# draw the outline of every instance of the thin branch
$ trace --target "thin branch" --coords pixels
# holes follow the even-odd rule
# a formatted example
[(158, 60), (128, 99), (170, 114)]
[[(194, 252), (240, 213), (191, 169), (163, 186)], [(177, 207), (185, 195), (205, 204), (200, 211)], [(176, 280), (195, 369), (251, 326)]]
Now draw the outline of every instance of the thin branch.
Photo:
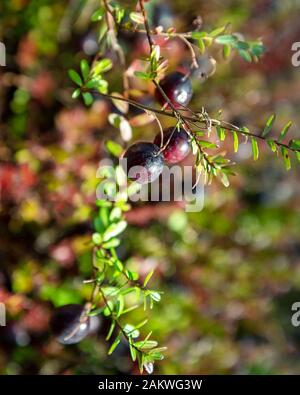
[[(133, 106), (137, 108), (164, 116), (179, 120), (178, 119), (178, 113), (182, 119), (187, 123), (193, 124), (195, 128), (199, 123), (199, 127), (203, 130), (207, 130), (207, 126), (205, 121), (198, 116), (193, 116), (193, 117), (181, 114), (178, 110), (175, 109), (176, 115), (170, 111), (162, 110), (152, 107), (144, 105), (133, 100), (122, 97), (106, 94), (101, 93), (97, 90), (85, 88), (80, 88), (84, 92), (90, 92), (99, 94), (101, 96), (110, 100), (118, 100), (127, 102)], [(300, 152), (300, 149), (292, 148), (288, 145), (279, 141), (271, 139), (266, 138), (261, 135), (246, 131), (242, 129), (237, 126), (225, 121), (215, 119), (211, 119), (211, 125), (217, 127), (215, 126), (220, 126), (226, 130), (232, 132), (236, 132), (241, 135), (256, 138), (263, 141), (268, 142), (266, 141), (271, 140), (279, 147), (283, 147), (291, 151), (296, 152)]]
[(123, 50), (119, 44), (116, 35), (115, 28), (116, 22), (113, 14), (110, 8), (110, 6), (108, 0), (103, 0), (103, 4), (105, 9), (105, 18), (108, 30), (108, 33), (111, 39), (111, 44), (113, 49), (117, 54), (119, 58), (120, 63), (124, 70), (123, 75), (123, 79), (124, 95), (127, 96), (129, 88), (129, 83), (126, 66), (126, 59)]

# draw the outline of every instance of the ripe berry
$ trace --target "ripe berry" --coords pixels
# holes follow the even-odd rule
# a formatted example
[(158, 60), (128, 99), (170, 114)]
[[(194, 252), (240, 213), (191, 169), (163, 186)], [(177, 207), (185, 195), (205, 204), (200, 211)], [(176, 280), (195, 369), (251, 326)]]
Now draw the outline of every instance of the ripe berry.
[(153, 143), (145, 142), (138, 142), (129, 147), (123, 156), (123, 159), (127, 159), (127, 169), (126, 164), (122, 159), (122, 165), (129, 179), (136, 181), (141, 184), (151, 182), (158, 178), (162, 172), (164, 163), (163, 156), (159, 151), (159, 147)]
[[(182, 106), (187, 106), (191, 99), (193, 94), (191, 82), (189, 77), (178, 71), (176, 71), (169, 74), (164, 78), (160, 81), (160, 85), (163, 90), (175, 108), (179, 108)], [(166, 102), (166, 100), (157, 88), (155, 95), (157, 99), (163, 106)]]
[[(173, 164), (181, 161), (187, 156), (191, 149), (190, 140), (188, 135), (185, 130), (181, 128), (179, 131), (171, 127), (164, 131), (163, 141), (163, 145), (167, 144), (167, 145), (163, 152), (164, 159), (167, 164)], [(159, 133), (155, 138), (154, 142), (157, 146), (161, 146), (161, 134)]]
[(84, 306), (77, 304), (69, 304), (56, 309), (51, 321), (51, 327), (54, 334), (59, 343), (66, 344), (74, 344), (79, 342), (88, 335), (90, 327), (90, 318), (86, 316), (85, 317)]

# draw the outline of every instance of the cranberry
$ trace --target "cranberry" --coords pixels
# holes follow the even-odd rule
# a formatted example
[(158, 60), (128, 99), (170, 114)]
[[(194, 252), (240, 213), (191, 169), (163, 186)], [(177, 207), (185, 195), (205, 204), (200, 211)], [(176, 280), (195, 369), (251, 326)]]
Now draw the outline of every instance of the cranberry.
[[(189, 136), (185, 130), (181, 128), (179, 131), (173, 127), (164, 130), (163, 143), (164, 146), (168, 142), (167, 146), (162, 153), (164, 157), (165, 162), (168, 164), (173, 164), (182, 161), (189, 153), (191, 148)], [(159, 133), (155, 138), (154, 143), (159, 146), (161, 145), (161, 134)]]
[(51, 327), (54, 334), (59, 343), (66, 344), (74, 344), (79, 342), (85, 337), (89, 334), (90, 326), (90, 319), (87, 315), (85, 317), (84, 306), (77, 304), (69, 304), (56, 309), (51, 321)]
[(160, 150), (158, 146), (152, 143), (148, 142), (138, 142), (129, 147), (123, 156), (123, 159), (127, 159), (127, 168), (126, 163), (122, 159), (122, 165), (129, 179), (136, 181), (141, 184), (151, 182), (158, 178), (162, 172), (164, 163), (163, 156), (159, 151)]
[[(175, 108), (179, 108), (182, 106), (187, 106), (191, 99), (193, 94), (191, 81), (190, 81), (189, 77), (178, 71), (176, 71), (169, 74), (164, 78), (160, 81), (160, 85), (163, 90)], [(166, 100), (158, 89), (157, 89), (155, 93), (156, 98), (163, 106), (166, 102)]]

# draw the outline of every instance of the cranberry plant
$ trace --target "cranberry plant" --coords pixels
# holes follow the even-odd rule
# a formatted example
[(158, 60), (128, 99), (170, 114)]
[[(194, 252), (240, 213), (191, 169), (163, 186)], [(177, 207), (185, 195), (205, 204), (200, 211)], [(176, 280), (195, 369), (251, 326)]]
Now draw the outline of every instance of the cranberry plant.
[[(77, 86), (72, 95), (74, 99), (81, 96), (86, 106), (91, 105), (96, 96), (100, 96), (113, 102), (116, 110), (109, 115), (108, 121), (119, 129), (125, 142), (132, 138), (131, 125), (140, 127), (149, 122), (157, 122), (158, 133), (151, 142), (138, 142), (129, 147), (125, 153), (123, 148), (114, 141), (107, 141), (108, 152), (118, 158), (122, 156), (128, 160), (127, 175), (131, 182), (126, 190), (122, 189), (124, 174), (118, 164), (113, 172), (120, 190), (111, 190), (109, 183), (105, 184), (105, 193), (115, 198), (110, 200), (101, 199), (95, 200), (98, 211), (94, 219), (93, 248), (93, 278), (86, 280), (93, 288), (90, 302), (81, 310), (73, 307), (68, 309), (75, 314), (58, 333), (67, 333), (68, 339), (62, 339), (64, 343), (72, 342), (72, 336), (78, 341), (88, 334), (87, 320), (100, 314), (110, 318), (111, 324), (106, 339), (111, 342), (108, 354), (112, 354), (123, 338), (127, 341), (132, 360), (138, 362), (140, 371), (152, 372), (154, 361), (162, 359), (165, 348), (158, 345), (151, 332), (142, 337), (141, 333), (147, 325), (147, 310), (161, 300), (161, 292), (150, 288), (152, 271), (141, 281), (137, 272), (128, 269), (118, 256), (117, 248), (120, 244), (120, 237), (127, 225), (123, 214), (130, 209), (128, 198), (138, 185), (153, 181), (160, 175), (164, 164), (174, 164), (184, 159), (191, 149), (194, 155), (197, 181), (201, 174), (207, 184), (217, 177), (225, 186), (229, 186), (229, 176), (234, 175), (233, 164), (220, 149), (228, 134), (232, 135), (234, 152), (238, 151), (241, 139), (250, 139), (254, 161), (259, 157), (259, 141), (265, 142), (275, 154), (282, 156), (286, 170), (291, 169), (291, 153), (300, 161), (300, 140), (284, 141), (292, 122), (285, 125), (277, 139), (270, 136), (276, 117), (274, 113), (270, 116), (261, 133), (256, 133), (245, 127), (237, 126), (224, 120), (220, 110), (217, 117), (213, 117), (203, 108), (188, 108), (193, 95), (192, 78), (196, 82), (211, 76), (216, 71), (216, 61), (208, 55), (211, 47), (221, 46), (225, 60), (231, 58), (234, 51), (247, 62), (257, 62), (265, 50), (261, 40), (247, 41), (239, 33), (232, 33), (230, 24), (205, 32), (196, 22), (194, 31), (179, 33), (172, 27), (166, 30), (161, 26), (152, 26), (147, 14), (147, 1), (139, 0), (135, 7), (123, 6), (124, 2), (103, 0), (101, 7), (92, 14), (91, 23), (96, 23), (98, 27), (100, 50), (91, 63), (84, 59), (80, 62), (80, 72), (69, 70), (70, 77)], [(122, 32), (141, 34), (147, 38), (149, 53), (142, 63), (144, 68), (134, 71), (134, 77), (153, 85), (157, 106), (149, 106), (136, 99), (144, 93), (131, 89), (127, 59), (118, 38)], [(160, 39), (166, 42), (175, 38), (182, 41), (190, 52), (190, 66), (184, 70), (169, 71), (168, 59), (161, 56)], [(112, 93), (105, 74), (113, 71), (113, 62), (105, 56), (107, 50), (114, 51), (123, 70), (121, 91)], [(145, 319), (137, 325), (127, 321), (126, 314), (144, 305)], [(174, 126), (164, 130), (161, 121), (162, 117), (173, 118)], [(130, 174), (130, 169), (138, 165), (144, 167), (145, 173)], [(143, 115), (130, 116), (129, 105), (143, 111)], [(109, 169), (100, 173), (103, 178), (110, 176)]]

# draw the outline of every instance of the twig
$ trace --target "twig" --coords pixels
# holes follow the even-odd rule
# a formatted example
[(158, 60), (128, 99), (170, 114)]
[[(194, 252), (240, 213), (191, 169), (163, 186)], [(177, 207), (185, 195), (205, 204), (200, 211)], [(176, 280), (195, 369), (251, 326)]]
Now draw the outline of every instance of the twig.
[(118, 42), (115, 31), (115, 26), (116, 22), (112, 12), (111, 12), (108, 0), (103, 0), (103, 4), (105, 9), (105, 18), (108, 29), (108, 33), (111, 39), (111, 44), (113, 49), (117, 54), (119, 58), (120, 63), (124, 70), (123, 74), (123, 78), (124, 96), (126, 97), (128, 94), (129, 87), (129, 83), (126, 66), (126, 62), (125, 55), (122, 48), (121, 47)]
[[(118, 100), (127, 102), (133, 106), (144, 110), (164, 116), (178, 119), (178, 113), (180, 119), (183, 119), (185, 123), (190, 123), (197, 127), (199, 123), (203, 125), (199, 126), (202, 130), (207, 130), (207, 123), (198, 116), (192, 116), (182, 115), (179, 111), (175, 109), (176, 114), (175, 116), (174, 111), (170, 111), (162, 110), (152, 107), (144, 105), (133, 100), (122, 97), (101, 93), (97, 90), (85, 88), (80, 88), (84, 92), (91, 92), (99, 94), (101, 96), (110, 100)], [(261, 135), (246, 131), (228, 122), (210, 118), (213, 127), (220, 126), (226, 130), (232, 132), (236, 132), (241, 135), (253, 137), (266, 142), (269, 139)], [(286, 144), (276, 140), (270, 139), (279, 147), (284, 147), (289, 150), (295, 152), (300, 152), (300, 149), (293, 148)]]

